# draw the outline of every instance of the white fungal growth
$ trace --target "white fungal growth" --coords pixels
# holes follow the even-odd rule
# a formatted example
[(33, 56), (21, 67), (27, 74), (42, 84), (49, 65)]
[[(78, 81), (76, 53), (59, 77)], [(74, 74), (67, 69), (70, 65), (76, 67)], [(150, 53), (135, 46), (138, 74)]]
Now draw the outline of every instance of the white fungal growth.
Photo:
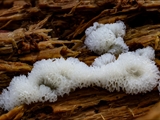
[(93, 31), (87, 36), (86, 35), (85, 45), (91, 50), (98, 54), (102, 54), (107, 52), (114, 43), (116, 39), (115, 34), (110, 30), (104, 26), (102, 26)]
[(96, 58), (92, 64), (92, 66), (97, 66), (102, 67), (100, 66), (106, 65), (110, 63), (115, 61), (116, 59), (117, 58), (113, 55), (109, 53), (107, 53), (100, 56), (101, 57)]
[[(23, 104), (29, 104), (35, 102), (46, 102), (44, 101), (55, 102), (58, 96), (62, 96), (65, 94), (69, 94), (71, 90), (75, 90), (76, 88), (80, 88), (92, 86), (96, 86), (104, 88), (111, 92), (115, 90), (120, 91), (121, 89), (127, 93), (131, 94), (144, 93), (150, 91), (159, 84), (158, 88), (160, 92), (160, 82), (158, 81), (160, 77), (160, 73), (158, 69), (153, 60), (155, 56), (153, 48), (149, 47), (143, 49), (139, 49), (134, 52), (128, 52), (128, 46), (124, 42), (122, 37), (125, 35), (125, 26), (123, 22), (119, 21), (112, 24), (103, 24), (95, 23), (85, 31), (86, 35), (85, 44), (88, 48), (98, 54), (104, 54), (95, 59), (95, 60), (91, 66), (88, 66), (84, 63), (75, 58), (68, 58), (66, 59), (62, 58), (43, 60), (36, 62), (32, 70), (28, 75), (29, 76), (21, 75), (13, 78), (10, 84), (7, 88), (3, 90), (0, 96), (0, 107), (4, 108), (5, 110), (9, 110), (18, 105)], [(116, 59), (115, 55), (119, 55), (120, 56)]]
[(124, 37), (125, 35), (126, 26), (125, 25), (122, 21), (117, 21), (116, 23), (106, 24), (105, 23), (105, 27), (107, 27), (109, 29), (115, 34), (116, 38), (119, 37)]
[(123, 71), (125, 75), (125, 82), (124, 86), (126, 93), (135, 94), (139, 93), (140, 91), (144, 93), (148, 91), (150, 91), (155, 87), (156, 87), (158, 79), (159, 79), (159, 71), (156, 65), (154, 65), (155, 63), (149, 59), (145, 59), (145, 57), (143, 56), (136, 55), (136, 54), (132, 52), (127, 52), (129, 53), (122, 54), (118, 57), (117, 61), (121, 61), (121, 65), (118, 67), (122, 67), (126, 69)]
[[(5, 110), (9, 110), (18, 105), (23, 104), (29, 104), (33, 102), (43, 102), (48, 101), (53, 102), (57, 100), (57, 96), (62, 96), (65, 94), (69, 94), (70, 91), (77, 88), (81, 88), (91, 86), (98, 86), (106, 89), (111, 92), (115, 90), (120, 91), (120, 89), (124, 90), (126, 93), (135, 94), (140, 93), (144, 93), (153, 89), (158, 84), (159, 74), (158, 69), (153, 61), (144, 56), (141, 56), (134, 52), (124, 53), (120, 55), (116, 61), (114, 56), (110, 54), (103, 55), (96, 59), (92, 66), (88, 66), (84, 63), (75, 58), (70, 58), (66, 59), (66, 60), (62, 58), (58, 59), (53, 59), (43, 60), (39, 61), (34, 64), (34, 68), (32, 70), (28, 75), (28, 77), (23, 75), (23, 76), (14, 77), (7, 89), (4, 89), (0, 97), (0, 107), (4, 108)], [(146, 48), (143, 52), (148, 51)]]
[(119, 37), (118, 37), (115, 42), (110, 48), (108, 51), (108, 53), (112, 53), (113, 54), (118, 55), (122, 53), (128, 52), (128, 46), (124, 43), (123, 38)]
[(90, 27), (86, 29), (85, 33), (88, 37), (89, 34), (91, 34), (91, 32), (95, 31), (99, 28), (103, 26), (104, 26), (104, 24), (100, 24), (97, 22), (93, 23), (93, 26), (90, 26)]
[(137, 54), (141, 56), (147, 57), (148, 58), (152, 60), (154, 60), (155, 56), (154, 52), (155, 52), (153, 48), (149, 46), (143, 49), (138, 49), (134, 52)]
[(122, 37), (124, 37), (125, 33), (125, 31), (126, 27), (122, 21), (118, 21), (118, 22), (111, 24), (101, 24), (97, 23), (97, 22), (93, 24), (94, 25), (86, 29), (85, 34), (86, 32), (86, 38), (84, 42), (84, 43), (88, 48), (89, 49), (94, 52), (98, 54), (102, 54), (108, 52), (110, 52), (114, 54), (118, 54), (123, 52), (127, 52), (128, 51), (128, 47), (124, 42)]

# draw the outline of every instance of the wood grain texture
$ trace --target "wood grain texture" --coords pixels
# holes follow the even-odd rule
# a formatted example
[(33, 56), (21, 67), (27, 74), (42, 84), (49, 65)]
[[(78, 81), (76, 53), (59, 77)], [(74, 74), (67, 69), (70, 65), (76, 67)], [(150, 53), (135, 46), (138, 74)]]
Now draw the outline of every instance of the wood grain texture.
[[(91, 64), (98, 55), (84, 47), (83, 43), (85, 38), (84, 31), (95, 22), (98, 22), (103, 24), (112, 23), (118, 20), (124, 21), (126, 28), (126, 34), (124, 38), (125, 43), (128, 45), (130, 50), (134, 50), (148, 46), (152, 46), (155, 50), (155, 62), (160, 69), (160, 53), (159, 55), (160, 47), (160, 15), (159, 11), (160, 3), (158, 0), (85, 0), (78, 1), (80, 0), (4, 0), (0, 2), (0, 91), (8, 86), (13, 77), (22, 74), (26, 74), (31, 71), (34, 63), (39, 60), (43, 59), (65, 57), (63, 58), (75, 57), (89, 65)], [(104, 89), (92, 86), (88, 88), (77, 89), (69, 94), (59, 98), (55, 103), (51, 103), (47, 102), (43, 103), (33, 103), (30, 105), (21, 105), (8, 112), (0, 109), (0, 120), (18, 119), (25, 120), (69, 120), (136, 120), (154, 120), (159, 119), (160, 110), (159, 103), (160, 99), (158, 90), (156, 88), (152, 91), (145, 94), (131, 95), (126, 94), (123, 92), (113, 92), (111, 93)]]

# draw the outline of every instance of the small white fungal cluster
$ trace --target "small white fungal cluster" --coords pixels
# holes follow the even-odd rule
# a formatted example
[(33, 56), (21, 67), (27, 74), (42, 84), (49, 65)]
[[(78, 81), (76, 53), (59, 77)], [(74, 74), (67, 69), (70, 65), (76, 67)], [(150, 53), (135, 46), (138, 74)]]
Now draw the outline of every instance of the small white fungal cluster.
[(110, 24), (100, 24), (96, 22), (91, 27), (87, 28), (85, 32), (86, 34), (86, 38), (84, 42), (84, 43), (88, 48), (89, 49), (100, 55), (106, 53), (106, 52), (114, 54), (119, 54), (123, 52), (127, 52), (128, 50), (128, 46), (124, 43), (123, 38), (125, 34), (125, 31), (126, 27), (122, 21), (117, 21), (116, 23)]
[[(150, 91), (157, 86), (160, 73), (158, 69), (153, 60), (155, 56), (154, 51), (151, 47), (147, 47), (143, 49), (139, 49), (134, 52), (128, 52), (128, 48), (124, 42), (122, 37), (124, 36), (125, 32), (125, 25), (120, 21), (113, 24), (108, 24), (104, 25), (96, 23), (91, 27), (86, 30), (86, 38), (85, 43), (88, 48), (99, 54), (106, 53), (96, 58), (91, 66), (89, 66), (75, 58), (70, 58), (72, 57), (66, 59), (62, 58), (43, 60), (36, 62), (31, 72), (27, 76), (23, 75), (19, 76), (13, 78), (9, 86), (4, 90), (0, 96), (0, 107), (4, 108), (5, 110), (9, 110), (18, 105), (23, 104), (29, 104), (35, 102), (43, 102), (48, 101), (52, 102), (56, 101), (58, 96), (62, 96), (65, 94), (69, 94), (71, 90), (75, 90), (77, 88), (81, 88), (91, 86), (98, 86), (106, 89), (111, 92), (115, 90), (120, 91), (121, 89), (127, 93), (131, 94), (144, 93)], [(117, 60), (114, 54), (119, 54), (119, 58), (118, 56)]]

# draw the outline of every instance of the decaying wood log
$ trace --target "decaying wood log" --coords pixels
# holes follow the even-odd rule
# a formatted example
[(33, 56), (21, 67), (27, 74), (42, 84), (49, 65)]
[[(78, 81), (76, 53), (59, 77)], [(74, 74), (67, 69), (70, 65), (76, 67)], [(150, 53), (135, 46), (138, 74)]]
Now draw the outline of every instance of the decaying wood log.
[(8, 120), (6, 119), (10, 120), (8, 119), (16, 120), (21, 119), (22, 115), (23, 117), (24, 110), (23, 106), (18, 106), (20, 107), (17, 107), (12, 110), (6, 114), (1, 115), (0, 118), (2, 120)]
[(81, 53), (74, 51), (73, 51), (69, 49), (65, 46), (60, 47), (51, 49), (49, 49), (42, 50), (38, 53), (28, 54), (25, 56), (20, 57), (19, 60), (22, 62), (29, 62), (33, 63), (39, 60), (44, 59), (54, 58), (58, 58), (62, 57), (62, 56), (66, 58), (69, 57), (74, 57), (79, 56), (77, 55)]
[(132, 46), (132, 44), (140, 44), (144, 46), (142, 47), (145, 47), (149, 45), (151, 45), (155, 50), (159, 50), (159, 36), (160, 24), (155, 24), (157, 25), (149, 25), (138, 27), (134, 29), (129, 29), (127, 32), (126, 36), (124, 38), (128, 46)]
[(146, 120), (144, 119), (148, 120), (146, 119), (151, 120), (156, 120), (160, 119), (160, 102), (158, 102), (150, 111), (147, 115), (144, 116), (137, 119), (138, 120)]
[[(8, 113), (5, 114), (0, 117), (1, 118), (5, 116), (6, 118), (10, 118), (14, 115), (15, 117), (20, 116), (20, 119), (24, 120), (31, 119), (43, 119), (45, 120), (50, 119), (55, 120), (59, 119), (70, 120), (83, 120), (81, 119), (90, 120), (92, 119), (99, 120), (107, 119), (112, 120), (120, 120), (118, 119), (129, 120), (136, 119), (146, 114), (154, 105), (155, 104), (159, 102), (160, 98), (159, 99), (159, 94), (157, 90), (153, 90), (153, 91), (147, 94), (132, 95), (128, 95), (122, 92), (115, 92), (111, 93), (102, 88), (92, 87), (93, 88), (88, 88), (78, 89), (74, 92), (70, 93), (70, 95), (66, 95), (62, 97), (59, 97), (57, 102), (53, 103), (47, 103), (49, 102), (41, 103), (35, 103), (31, 105), (26, 105), (18, 107), (19, 108), (16, 107)], [(19, 109), (23, 109), (23, 111), (17, 112)]]
[(23, 71), (23, 72), (27, 72), (31, 71), (32, 67), (29, 65), (24, 63), (18, 62), (10, 62), (2, 61), (1, 59), (0, 64), (0, 71), (3, 72), (19, 72), (19, 73)]
[[(103, 24), (112, 23), (118, 20), (122, 20), (127, 25), (126, 34), (124, 38), (125, 42), (131, 51), (148, 46), (152, 46), (155, 50), (155, 62), (160, 69), (160, 53), (159, 55), (160, 47), (160, 2), (157, 0), (34, 0), (4, 0), (0, 2), (0, 78), (0, 91), (8, 86), (13, 77), (22, 74), (26, 74), (31, 71), (33, 64), (37, 61), (42, 59), (57, 58), (62, 57), (66, 58), (71, 57), (75, 57), (89, 65), (91, 65), (95, 58), (99, 56), (86, 48), (83, 43), (85, 38), (84, 31), (95, 22), (98, 22)], [(148, 119), (153, 120), (159, 119), (159, 103), (160, 99), (158, 90), (156, 88), (152, 91), (145, 94), (131, 95), (126, 94), (123, 92), (113, 92), (111, 93), (104, 89), (96, 87), (88, 87), (90, 88), (77, 89), (69, 94), (59, 98), (55, 103), (51, 103), (47, 102), (43, 103), (33, 103), (30, 105), (24, 105), (15, 107), (14, 109), (8, 112), (0, 109), (0, 120), (18, 119), (25, 120), (43, 119), (46, 120), (50, 119), (55, 120), (59, 119), (68, 120), (93, 120), (135, 120), (133, 119), (142, 120)]]

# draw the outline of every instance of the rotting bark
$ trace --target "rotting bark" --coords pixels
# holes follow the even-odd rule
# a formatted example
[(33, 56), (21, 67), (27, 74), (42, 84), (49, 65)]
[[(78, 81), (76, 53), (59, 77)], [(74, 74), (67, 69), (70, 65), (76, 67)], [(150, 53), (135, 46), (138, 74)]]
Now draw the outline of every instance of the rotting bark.
[[(155, 62), (160, 69), (160, 53), (159, 55), (160, 47), (160, 14), (159, 12), (160, 2), (156, 0), (95, 0), (83, 0), (79, 1), (75, 0), (50, 0), (46, 1), (42, 0), (4, 0), (0, 2), (0, 77), (0, 91), (8, 86), (13, 77), (22, 74), (26, 74), (31, 71), (33, 64), (37, 61), (43, 59), (63, 57), (65, 58), (70, 57), (75, 57), (89, 65), (91, 64), (98, 55), (85, 48), (83, 42), (85, 38), (84, 31), (96, 21), (103, 24), (112, 23), (118, 20), (123, 20), (127, 27), (124, 39), (130, 50), (134, 50), (148, 46), (152, 46), (155, 50), (156, 57)], [(150, 92), (145, 94), (132, 95), (128, 95), (122, 92), (117, 92), (109, 93), (108, 91), (101, 88), (93, 87), (88, 88), (78, 89), (63, 97), (59, 97), (57, 102), (53, 103), (36, 103), (29, 105), (23, 105), (15, 108), (7, 113), (1, 109), (0, 112), (1, 114), (0, 119), (20, 119), (24, 120), (41, 119), (48, 120), (46, 119), (80, 120), (84, 119), (89, 120), (93, 119), (96, 120), (116, 120), (123, 119), (121, 120), (144, 119), (155, 119), (159, 118), (159, 103), (160, 97), (157, 88)]]
[(68, 95), (64, 95), (63, 97), (59, 97), (57, 102), (53, 103), (47, 103), (49, 102), (41, 103), (36, 103), (29, 105), (24, 105), (20, 108), (24, 110), (20, 112), (17, 112), (19, 108), (15, 108), (9, 113), (0, 117), (0, 118), (7, 117), (5, 118), (10, 118), (10, 116), (11, 112), (14, 116), (19, 116), (22, 114), (24, 115), (20, 117), (22, 120), (33, 119), (42, 119), (46, 120), (50, 119), (55, 120), (59, 119), (68, 120), (84, 120), (82, 119), (89, 120), (93, 119), (96, 120), (101, 120), (105, 119), (110, 120), (117, 120), (121, 119), (126, 120), (133, 120), (139, 118), (144, 115), (146, 115), (149, 110), (160, 100), (158, 91), (157, 90), (153, 90), (153, 91), (146, 94), (130, 95), (128, 95), (123, 92), (113, 92), (111, 93), (104, 89), (96, 87), (91, 87), (93, 88), (89, 88), (77, 89), (76, 91), (72, 92)]

